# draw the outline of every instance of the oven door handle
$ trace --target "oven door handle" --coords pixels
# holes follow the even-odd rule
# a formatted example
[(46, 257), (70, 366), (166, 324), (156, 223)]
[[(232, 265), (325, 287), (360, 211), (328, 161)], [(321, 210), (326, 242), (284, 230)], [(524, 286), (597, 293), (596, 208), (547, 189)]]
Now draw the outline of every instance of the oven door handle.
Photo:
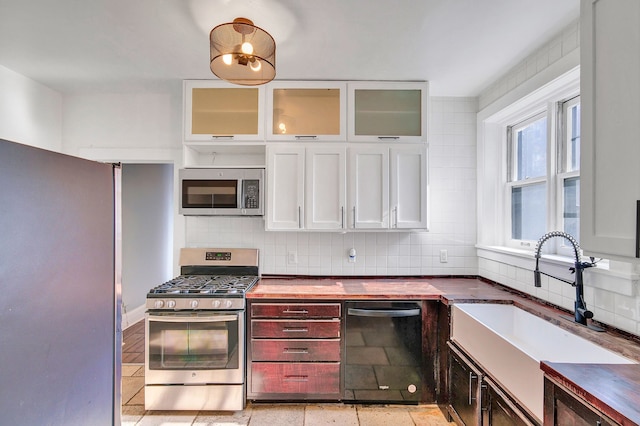
[(196, 317), (188, 316), (163, 316), (153, 315), (149, 314), (148, 319), (151, 321), (174, 323), (195, 322), (199, 323), (206, 322), (223, 322), (234, 321), (238, 320), (238, 315), (220, 315), (200, 316)]
[(348, 315), (356, 316), (369, 317), (407, 317), (416, 316), (420, 315), (420, 308), (412, 309), (397, 309), (393, 310), (385, 309), (370, 309), (352, 308), (348, 308)]

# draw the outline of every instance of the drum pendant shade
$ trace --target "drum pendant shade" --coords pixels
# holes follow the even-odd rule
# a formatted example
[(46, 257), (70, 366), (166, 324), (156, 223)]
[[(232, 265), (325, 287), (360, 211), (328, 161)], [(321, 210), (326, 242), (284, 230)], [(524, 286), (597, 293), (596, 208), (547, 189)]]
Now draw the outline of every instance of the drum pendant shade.
[(236, 18), (233, 22), (219, 25), (213, 28), (210, 33), (210, 69), (217, 77), (235, 84), (252, 86), (264, 84), (274, 79), (275, 75), (275, 52), (276, 48), (274, 39), (269, 33), (258, 27), (254, 26), (251, 20), (244, 18)]

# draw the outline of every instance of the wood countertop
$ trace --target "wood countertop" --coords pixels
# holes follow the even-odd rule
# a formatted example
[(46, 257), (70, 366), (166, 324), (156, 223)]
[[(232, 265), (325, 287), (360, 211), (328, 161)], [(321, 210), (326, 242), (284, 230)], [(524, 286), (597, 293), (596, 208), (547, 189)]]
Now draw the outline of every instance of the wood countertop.
[(246, 294), (247, 299), (299, 298), (303, 297), (317, 299), (398, 299), (442, 300), (446, 302), (450, 300), (471, 302), (476, 301), (512, 301), (514, 296), (502, 289), (476, 278), (418, 278), (408, 277), (386, 278), (315, 277), (262, 277), (257, 285)]
[[(565, 319), (567, 312), (500, 285), (487, 282), (478, 278), (406, 277), (383, 278), (321, 277), (262, 277), (258, 284), (245, 295), (252, 301), (283, 299), (346, 300), (374, 299), (437, 300), (446, 304), (459, 303), (510, 303), (586, 339), (640, 363), (640, 344), (635, 340), (613, 329), (609, 329), (605, 332), (599, 332)], [(546, 362), (541, 368), (569, 387), (612, 418), (627, 417), (638, 420), (640, 403), (640, 365), (561, 364)]]
[(589, 403), (610, 418), (623, 425), (635, 425), (640, 424), (640, 366), (632, 364), (582, 364), (556, 363), (543, 361), (540, 368), (549, 376), (578, 396)]

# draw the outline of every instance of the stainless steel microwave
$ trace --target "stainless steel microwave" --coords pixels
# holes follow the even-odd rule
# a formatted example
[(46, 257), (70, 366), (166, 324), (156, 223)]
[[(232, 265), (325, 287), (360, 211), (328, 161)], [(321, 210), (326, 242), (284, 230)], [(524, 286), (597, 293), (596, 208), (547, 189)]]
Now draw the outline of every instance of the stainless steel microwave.
[(264, 169), (233, 169), (211, 168), (179, 169), (180, 193), (180, 202), (179, 213), (185, 215), (253, 216), (260, 216), (264, 214)]

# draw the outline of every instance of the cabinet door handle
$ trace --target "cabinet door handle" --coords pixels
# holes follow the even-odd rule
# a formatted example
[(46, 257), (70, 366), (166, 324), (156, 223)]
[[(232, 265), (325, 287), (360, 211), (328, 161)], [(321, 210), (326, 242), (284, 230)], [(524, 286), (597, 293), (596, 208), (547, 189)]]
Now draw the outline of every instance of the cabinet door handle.
[(303, 332), (307, 332), (309, 331), (308, 328), (299, 327), (297, 328), (293, 327), (295, 328), (284, 328), (283, 331), (285, 333), (290, 333)]
[(356, 208), (354, 205), (353, 210), (353, 227), (355, 230), (356, 226)]
[(212, 135), (212, 139), (219, 140), (233, 140), (235, 136), (231, 135)]
[(341, 206), (341, 229), (344, 229), (344, 206)]
[(640, 200), (637, 200), (636, 203), (636, 257), (640, 259)]
[(398, 140), (399, 138), (399, 136), (378, 136), (378, 139), (381, 140)]
[(477, 379), (477, 376), (473, 374), (474, 373), (470, 371), (469, 374), (469, 381), (468, 400), (468, 405), (472, 405), (473, 399), (474, 399), (472, 396), (472, 381), (475, 379)]
[(308, 376), (300, 375), (292, 375), (288, 376), (285, 376), (284, 379), (285, 382), (307, 382), (308, 380)]
[(295, 138), (297, 140), (316, 140), (317, 138), (317, 136), (313, 135), (296, 135)]
[(302, 228), (301, 211), (301, 206), (299, 206), (298, 209), (298, 224), (300, 230)]
[(397, 228), (398, 222), (398, 206), (395, 206), (393, 209), (394, 222), (393, 223), (393, 228)]
[(283, 353), (284, 354), (308, 354), (308, 348), (284, 348)]
[(308, 310), (303, 310), (305, 309), (299, 310), (293, 310), (287, 309), (281, 312), (284, 314), (301, 314), (305, 315), (308, 314)]

